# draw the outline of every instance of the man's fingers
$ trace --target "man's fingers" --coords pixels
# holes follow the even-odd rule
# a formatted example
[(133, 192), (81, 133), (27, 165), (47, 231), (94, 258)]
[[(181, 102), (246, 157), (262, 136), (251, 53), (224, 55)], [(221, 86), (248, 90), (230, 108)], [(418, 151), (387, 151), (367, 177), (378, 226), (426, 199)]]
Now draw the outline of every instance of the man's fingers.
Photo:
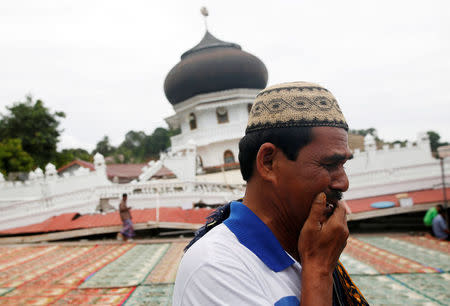
[(346, 210), (343, 206), (342, 203), (339, 202), (329, 220), (334, 219), (341, 222), (341, 220), (345, 222), (346, 222)]
[(309, 216), (309, 218), (313, 218), (316, 221), (320, 221), (322, 220), (324, 215), (324, 211), (326, 207), (326, 197), (325, 193), (321, 192), (315, 198), (312, 204)]

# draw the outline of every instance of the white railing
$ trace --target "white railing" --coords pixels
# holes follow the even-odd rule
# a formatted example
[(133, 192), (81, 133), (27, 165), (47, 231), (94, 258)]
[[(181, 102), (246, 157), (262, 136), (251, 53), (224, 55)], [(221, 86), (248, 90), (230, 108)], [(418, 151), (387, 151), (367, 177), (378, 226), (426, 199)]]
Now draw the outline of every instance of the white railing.
[(112, 184), (107, 178), (103, 156), (97, 153), (95, 157), (95, 169), (94, 171), (81, 167), (70, 174), (66, 174), (62, 176), (58, 176), (54, 165), (48, 164), (45, 168), (45, 173), (39, 168), (29, 173), (29, 179), (24, 182), (17, 181), (13, 182), (3, 180), (3, 177), (0, 173), (0, 209), (9, 203), (28, 200), (35, 200), (54, 195), (70, 193), (74, 191), (108, 184)]
[(193, 204), (200, 201), (207, 204), (217, 204), (224, 203), (243, 196), (245, 188), (243, 185), (230, 185), (210, 183), (192, 182), (173, 182), (151, 181), (145, 183), (101, 186), (94, 188), (84, 189), (59, 195), (56, 195), (35, 200), (19, 202), (5, 206), (0, 209), (0, 229), (4, 229), (22, 226), (44, 221), (50, 217), (64, 213), (74, 212), (83, 214), (96, 212), (96, 208), (102, 198), (107, 198), (116, 199), (116, 205), (122, 194), (126, 192), (129, 196), (129, 205), (136, 209), (153, 208), (159, 205), (160, 207), (180, 206), (186, 208), (192, 208)]

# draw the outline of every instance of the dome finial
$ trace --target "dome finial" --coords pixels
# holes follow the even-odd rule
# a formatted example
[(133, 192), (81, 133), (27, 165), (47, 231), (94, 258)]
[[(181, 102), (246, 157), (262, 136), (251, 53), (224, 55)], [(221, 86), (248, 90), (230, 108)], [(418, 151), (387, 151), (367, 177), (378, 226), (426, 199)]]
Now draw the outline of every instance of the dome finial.
[(207, 22), (207, 18), (209, 15), (209, 13), (206, 7), (204, 6), (202, 7), (201, 7), (200, 11), (201, 13), (204, 17), (205, 27), (206, 31), (208, 31)]

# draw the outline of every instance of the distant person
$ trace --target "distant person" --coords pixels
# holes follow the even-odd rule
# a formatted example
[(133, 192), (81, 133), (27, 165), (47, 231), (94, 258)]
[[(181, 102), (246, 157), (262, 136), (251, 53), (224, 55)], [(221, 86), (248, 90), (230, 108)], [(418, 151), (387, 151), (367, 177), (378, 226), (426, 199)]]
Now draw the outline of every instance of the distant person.
[(437, 208), (438, 215), (433, 219), (432, 224), (432, 228), (434, 236), (439, 239), (448, 241), (450, 236), (448, 235), (450, 234), (446, 221), (444, 217), (446, 212), (445, 211), (442, 205), (439, 205), (435, 208)]
[(432, 222), (434, 218), (438, 215), (437, 207), (433, 207), (429, 209), (428, 210), (423, 218), (423, 222), (426, 227), (428, 227), (431, 234), (434, 235), (432, 229)]
[(133, 241), (133, 237), (135, 236), (132, 220), (131, 213), (130, 214), (131, 207), (127, 207), (127, 195), (125, 192), (122, 196), (122, 200), (119, 205), (119, 211), (120, 215), (123, 225), (123, 227), (121, 231), (118, 235), (118, 239), (121, 240)]

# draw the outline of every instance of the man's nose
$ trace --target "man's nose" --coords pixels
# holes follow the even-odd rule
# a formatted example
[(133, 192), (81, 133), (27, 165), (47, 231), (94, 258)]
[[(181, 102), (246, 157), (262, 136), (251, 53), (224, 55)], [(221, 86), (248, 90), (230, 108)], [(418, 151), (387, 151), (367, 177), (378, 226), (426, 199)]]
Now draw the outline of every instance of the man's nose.
[(346, 173), (344, 168), (343, 168), (335, 174), (332, 178), (331, 186), (329, 186), (333, 189), (339, 190), (343, 192), (345, 192), (349, 187), (349, 181)]

